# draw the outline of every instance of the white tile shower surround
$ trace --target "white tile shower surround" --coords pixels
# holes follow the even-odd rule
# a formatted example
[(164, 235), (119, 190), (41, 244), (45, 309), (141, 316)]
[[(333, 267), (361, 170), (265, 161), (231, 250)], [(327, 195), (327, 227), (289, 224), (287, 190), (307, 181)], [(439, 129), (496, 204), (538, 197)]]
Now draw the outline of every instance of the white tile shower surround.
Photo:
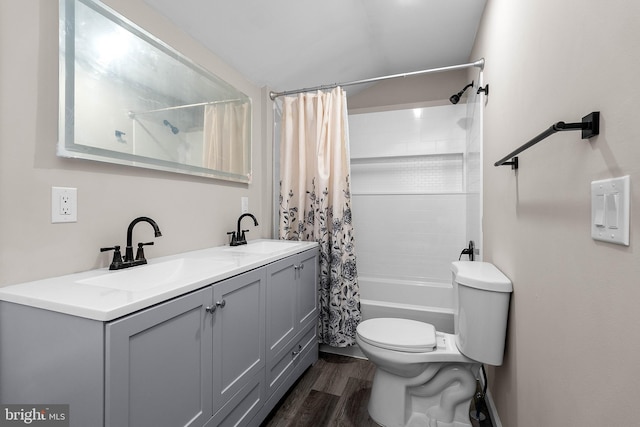
[(353, 220), (357, 227), (358, 270), (360, 275), (367, 276), (396, 278), (406, 280), (422, 280), (440, 282), (447, 282), (451, 280), (450, 261), (457, 259), (466, 238), (465, 222), (466, 214), (466, 196), (462, 194), (444, 195), (362, 196), (353, 196)]
[(467, 233), (473, 226), (467, 226), (468, 202), (465, 185), (466, 146), (475, 144), (465, 129), (472, 121), (466, 119), (467, 105), (459, 104), (422, 108), (419, 115), (412, 109), (350, 115), (349, 121), (352, 168), (353, 218), (357, 227), (359, 275), (371, 277), (382, 277), (431, 282), (450, 282), (450, 262), (458, 259), (461, 249), (467, 245)]
[(355, 158), (448, 153), (464, 151), (466, 137), (465, 120), (466, 108), (464, 104), (420, 108), (421, 116), (417, 119), (413, 109), (400, 110), (349, 115), (349, 122), (351, 158)]
[(357, 194), (406, 193), (434, 193), (453, 192), (460, 193), (463, 189), (463, 153), (454, 153), (452, 154), (390, 157), (362, 160), (352, 160), (351, 171), (354, 178), (352, 184), (352, 193)]

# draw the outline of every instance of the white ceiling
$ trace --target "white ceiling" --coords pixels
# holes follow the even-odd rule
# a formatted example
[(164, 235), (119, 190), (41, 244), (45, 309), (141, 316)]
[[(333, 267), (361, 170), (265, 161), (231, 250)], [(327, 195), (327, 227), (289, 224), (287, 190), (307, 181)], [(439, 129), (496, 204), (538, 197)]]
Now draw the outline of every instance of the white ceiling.
[(179, 0), (144, 0), (151, 6), (167, 17), (258, 86), (280, 91), (369, 78), (464, 63), (477, 59), (469, 57), (486, 0)]

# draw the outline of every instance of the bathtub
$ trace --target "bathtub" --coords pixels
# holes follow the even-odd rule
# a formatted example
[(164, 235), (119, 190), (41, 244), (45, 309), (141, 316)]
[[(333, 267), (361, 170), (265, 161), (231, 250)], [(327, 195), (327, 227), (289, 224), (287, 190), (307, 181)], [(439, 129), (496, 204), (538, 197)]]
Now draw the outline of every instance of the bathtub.
[[(385, 317), (404, 318), (430, 323), (439, 331), (449, 333), (454, 333), (453, 304), (453, 288), (451, 283), (427, 282), (422, 282), (394, 279), (360, 276), (358, 280), (360, 291), (360, 298), (362, 320)], [(326, 352), (347, 355), (355, 357), (364, 357), (356, 345), (352, 347), (338, 349), (322, 344), (320, 350)]]
[(453, 333), (453, 288), (451, 283), (421, 282), (402, 280), (394, 280), (369, 277), (360, 277), (358, 280), (360, 287), (362, 320), (374, 318), (389, 317), (406, 318), (433, 324), (438, 331)]

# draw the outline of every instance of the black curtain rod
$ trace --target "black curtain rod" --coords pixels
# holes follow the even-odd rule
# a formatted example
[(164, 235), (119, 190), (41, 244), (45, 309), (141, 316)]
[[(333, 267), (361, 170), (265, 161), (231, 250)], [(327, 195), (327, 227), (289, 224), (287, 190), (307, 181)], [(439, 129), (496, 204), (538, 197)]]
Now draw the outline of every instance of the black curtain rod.
[(517, 155), (536, 144), (559, 131), (582, 130), (582, 139), (587, 139), (599, 134), (599, 112), (593, 112), (582, 118), (582, 122), (578, 123), (566, 123), (562, 121), (556, 123), (552, 125), (547, 129), (535, 137), (495, 163), (494, 166), (511, 165), (512, 169), (518, 169), (518, 159)]

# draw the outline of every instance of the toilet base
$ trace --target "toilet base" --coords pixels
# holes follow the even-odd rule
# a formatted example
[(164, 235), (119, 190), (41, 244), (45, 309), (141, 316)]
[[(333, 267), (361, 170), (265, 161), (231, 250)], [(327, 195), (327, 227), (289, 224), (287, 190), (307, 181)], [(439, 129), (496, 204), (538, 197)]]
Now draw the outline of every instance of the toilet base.
[(387, 427), (472, 427), (469, 416), (470, 405), (476, 389), (475, 375), (480, 367), (478, 363), (428, 363), (422, 373), (412, 378), (408, 378), (392, 374), (378, 366), (375, 374), (368, 409), (371, 418), (380, 425)]

